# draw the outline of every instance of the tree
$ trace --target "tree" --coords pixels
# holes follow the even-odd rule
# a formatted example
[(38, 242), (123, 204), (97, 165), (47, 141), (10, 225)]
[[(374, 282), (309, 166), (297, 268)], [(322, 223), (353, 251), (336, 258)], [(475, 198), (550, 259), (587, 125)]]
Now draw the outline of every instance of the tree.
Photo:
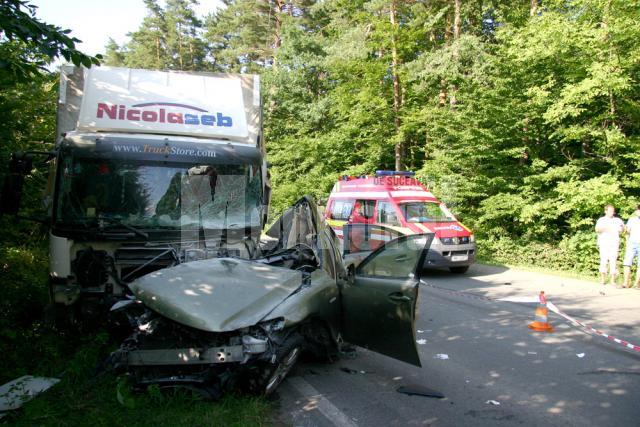
[[(70, 30), (64, 30), (59, 27), (40, 21), (35, 15), (37, 7), (24, 0), (5, 0), (0, 3), (0, 35), (4, 40), (0, 40), (0, 44), (12, 43), (15, 49), (7, 48), (3, 49), (5, 54), (0, 61), (0, 70), (6, 83), (7, 75), (12, 77), (8, 80), (25, 81), (46, 70), (46, 65), (52, 60), (61, 56), (72, 62), (77, 66), (82, 65), (89, 67), (100, 64), (101, 55), (89, 56), (76, 49), (75, 45), (81, 40), (69, 36)], [(12, 42), (21, 42), (16, 44)]]
[(143, 0), (147, 9), (147, 15), (136, 32), (129, 33), (130, 41), (126, 46), (125, 63), (128, 67), (137, 68), (157, 69), (161, 70), (166, 69), (170, 61), (167, 54), (167, 38), (168, 28), (164, 11), (158, 4), (156, 0)]
[(125, 66), (126, 54), (124, 50), (110, 37), (105, 48), (106, 49), (103, 61), (104, 65), (119, 67)]
[(173, 69), (186, 70), (199, 70), (205, 68), (204, 62), (205, 58), (205, 49), (203, 41), (199, 38), (202, 24), (195, 14), (193, 6), (197, 4), (197, 0), (168, 0), (166, 6), (164, 14), (167, 30), (166, 40), (167, 52), (169, 58), (169, 67)]

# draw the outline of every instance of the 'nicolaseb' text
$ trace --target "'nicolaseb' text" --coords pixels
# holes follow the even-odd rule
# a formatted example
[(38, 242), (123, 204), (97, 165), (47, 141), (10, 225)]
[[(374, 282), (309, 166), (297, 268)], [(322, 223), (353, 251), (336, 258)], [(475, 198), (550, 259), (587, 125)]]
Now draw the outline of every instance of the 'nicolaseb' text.
[(225, 127), (230, 127), (234, 124), (232, 118), (221, 113), (211, 114), (196, 114), (171, 112), (167, 112), (165, 108), (153, 109), (148, 109), (128, 108), (124, 105), (109, 105), (105, 103), (98, 103), (96, 118), (108, 118), (114, 120), (141, 121), (148, 122), (193, 125), (199, 125)]

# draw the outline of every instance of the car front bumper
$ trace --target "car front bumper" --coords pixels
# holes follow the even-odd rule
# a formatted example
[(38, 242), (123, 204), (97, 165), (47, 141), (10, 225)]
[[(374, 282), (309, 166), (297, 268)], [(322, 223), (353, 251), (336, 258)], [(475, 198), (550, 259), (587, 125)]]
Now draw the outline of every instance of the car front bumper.
[(468, 266), (474, 263), (475, 261), (477, 249), (475, 243), (445, 245), (440, 243), (438, 244), (432, 244), (427, 253), (423, 266), (425, 268), (445, 267)]

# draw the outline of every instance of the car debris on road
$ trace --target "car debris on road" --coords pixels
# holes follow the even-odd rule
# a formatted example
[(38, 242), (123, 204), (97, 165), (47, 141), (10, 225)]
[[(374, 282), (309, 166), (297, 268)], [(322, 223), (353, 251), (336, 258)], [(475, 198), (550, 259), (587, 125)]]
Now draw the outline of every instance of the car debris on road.
[(7, 411), (18, 409), (25, 403), (31, 400), (39, 394), (47, 390), (59, 382), (60, 380), (56, 378), (38, 377), (29, 375), (25, 375), (0, 386), (0, 419), (4, 416)]

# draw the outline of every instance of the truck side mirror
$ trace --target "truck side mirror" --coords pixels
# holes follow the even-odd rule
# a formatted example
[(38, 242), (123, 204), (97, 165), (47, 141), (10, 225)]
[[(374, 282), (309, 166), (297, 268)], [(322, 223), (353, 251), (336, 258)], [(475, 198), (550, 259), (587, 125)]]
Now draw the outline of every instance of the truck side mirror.
[(31, 155), (20, 152), (12, 153), (9, 165), (9, 172), (4, 181), (2, 192), (0, 196), (0, 214), (4, 214), (17, 215), (20, 205), (22, 189), (24, 182), (24, 176), (31, 172), (33, 165), (33, 159)]

